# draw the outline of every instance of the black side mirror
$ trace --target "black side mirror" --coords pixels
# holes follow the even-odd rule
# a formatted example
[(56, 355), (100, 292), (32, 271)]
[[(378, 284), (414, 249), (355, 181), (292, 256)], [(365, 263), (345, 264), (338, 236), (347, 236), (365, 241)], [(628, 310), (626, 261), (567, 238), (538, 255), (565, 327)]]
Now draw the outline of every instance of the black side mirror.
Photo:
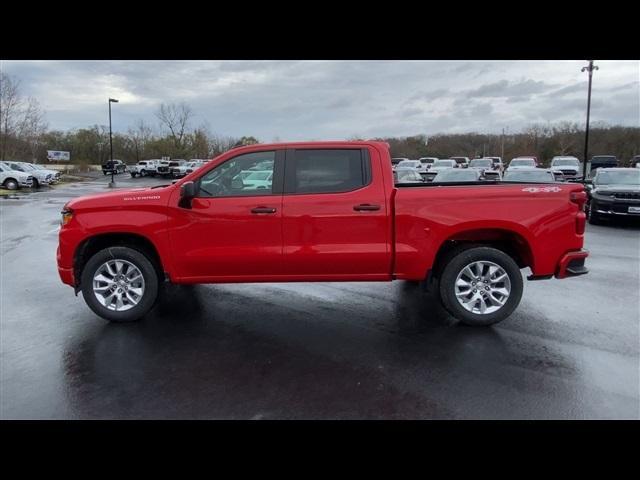
[(188, 181), (181, 185), (180, 196), (180, 201), (179, 206), (185, 208), (191, 208), (191, 203), (192, 199), (196, 197), (196, 189), (194, 181)]

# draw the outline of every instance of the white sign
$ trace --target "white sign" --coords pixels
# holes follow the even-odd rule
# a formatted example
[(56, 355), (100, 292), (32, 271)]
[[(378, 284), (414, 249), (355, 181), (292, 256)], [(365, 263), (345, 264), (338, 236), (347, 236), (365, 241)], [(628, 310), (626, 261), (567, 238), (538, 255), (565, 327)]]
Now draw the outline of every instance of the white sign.
[(70, 152), (66, 151), (54, 151), (48, 150), (47, 153), (47, 159), (50, 161), (69, 161), (70, 159)]

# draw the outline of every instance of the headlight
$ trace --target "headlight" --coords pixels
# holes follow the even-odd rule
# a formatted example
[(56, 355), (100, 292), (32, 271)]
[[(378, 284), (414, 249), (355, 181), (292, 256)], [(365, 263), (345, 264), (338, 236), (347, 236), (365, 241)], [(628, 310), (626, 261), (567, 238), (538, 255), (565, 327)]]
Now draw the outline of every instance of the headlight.
[(598, 191), (597, 189), (592, 189), (591, 192), (592, 195), (598, 197), (605, 198), (609, 198), (613, 197), (613, 193), (607, 192)]
[(61, 220), (61, 226), (63, 226), (69, 223), (73, 217), (73, 210), (65, 206), (61, 212), (62, 217)]

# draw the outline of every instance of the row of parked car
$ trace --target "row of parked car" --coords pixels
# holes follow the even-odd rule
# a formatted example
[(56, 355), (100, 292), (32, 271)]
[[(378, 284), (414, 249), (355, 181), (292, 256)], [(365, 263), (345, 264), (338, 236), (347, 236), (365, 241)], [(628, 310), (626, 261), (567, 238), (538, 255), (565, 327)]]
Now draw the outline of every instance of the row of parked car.
[[(423, 157), (416, 160), (405, 158), (393, 158), (392, 162), (397, 183), (427, 182), (450, 182), (492, 180), (549, 182), (584, 181), (583, 165), (578, 158), (571, 156), (556, 156), (552, 158), (549, 168), (543, 168), (535, 156), (523, 156), (512, 159), (506, 168), (502, 161), (501, 157), (484, 157), (471, 160), (467, 157), (453, 157), (446, 159), (440, 159), (433, 157)], [(589, 177), (598, 168), (614, 168), (618, 166), (618, 161), (615, 156), (605, 155), (592, 156), (589, 169)], [(631, 161), (633, 166), (640, 168), (640, 158), (634, 157)]]
[(10, 190), (16, 190), (23, 187), (30, 188), (39, 188), (43, 186), (55, 184), (60, 181), (60, 172), (48, 169), (42, 165), (19, 161), (0, 161), (0, 186)]
[(149, 176), (154, 178), (155, 176), (180, 178), (200, 168), (207, 163), (208, 160), (200, 159), (192, 159), (188, 161), (183, 159), (166, 160), (158, 159), (141, 160), (134, 165), (128, 166), (120, 160), (108, 161), (102, 165), (102, 170), (105, 175), (113, 173), (115, 174), (129, 172), (132, 178)]

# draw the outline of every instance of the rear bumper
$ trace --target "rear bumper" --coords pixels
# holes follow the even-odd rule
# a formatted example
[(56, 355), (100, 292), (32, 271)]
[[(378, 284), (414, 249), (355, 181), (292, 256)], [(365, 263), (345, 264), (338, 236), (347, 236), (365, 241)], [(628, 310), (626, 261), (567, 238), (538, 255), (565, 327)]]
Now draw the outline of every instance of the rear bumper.
[(582, 250), (570, 252), (564, 255), (561, 259), (556, 270), (555, 278), (560, 279), (587, 274), (588, 270), (585, 266), (585, 261), (589, 254), (587, 250), (582, 249)]

